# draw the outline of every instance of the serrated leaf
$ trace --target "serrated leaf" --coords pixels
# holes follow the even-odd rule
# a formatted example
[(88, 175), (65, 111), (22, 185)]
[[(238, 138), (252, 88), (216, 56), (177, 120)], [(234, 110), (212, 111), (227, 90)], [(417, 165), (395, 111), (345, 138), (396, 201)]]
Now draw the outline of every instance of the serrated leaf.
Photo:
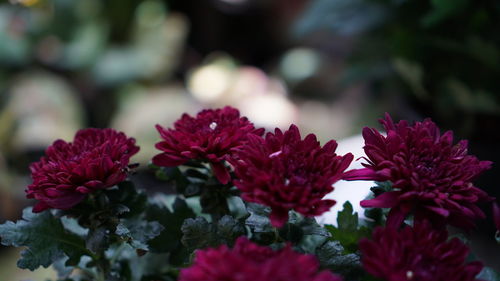
[(164, 228), (161, 224), (155, 221), (146, 221), (137, 217), (136, 219), (131, 219), (123, 220), (117, 227), (115, 233), (116, 234), (123, 237), (127, 239), (129, 244), (135, 249), (149, 250), (148, 241), (160, 235), (160, 234)]
[(61, 280), (66, 280), (70, 275), (74, 269), (74, 267), (70, 266), (66, 266), (65, 264), (68, 259), (67, 257), (64, 257), (56, 261), (52, 264), (53, 269), (57, 272), (58, 279)]
[(250, 227), (254, 232), (273, 232), (274, 230), (269, 219), (269, 216), (271, 212), (270, 208), (259, 204), (253, 203), (246, 203), (247, 209), (250, 215), (245, 221), (246, 225)]
[(245, 235), (246, 232), (244, 226), (232, 217), (227, 215), (221, 218), (217, 224), (216, 235), (216, 244), (226, 244), (232, 246), (233, 242), (240, 236)]
[(324, 228), (318, 224), (315, 218), (311, 217), (305, 217), (297, 213), (292, 211), (293, 212), (289, 212), (289, 219), (288, 223), (294, 225), (299, 228), (300, 228), (303, 233), (303, 235), (316, 235), (328, 237), (330, 236), (330, 233)]
[(479, 280), (490, 281), (500, 281), (500, 273), (497, 272), (491, 268), (487, 267), (482, 268), (484, 269), (475, 277)]
[(109, 199), (111, 205), (109, 206), (111, 214), (115, 216), (126, 217), (132, 217), (137, 215), (141, 213), (146, 209), (147, 205), (147, 196), (144, 191), (136, 189), (134, 185), (131, 181), (125, 181), (118, 184), (118, 189), (106, 190), (105, 194)]
[(223, 244), (232, 245), (239, 236), (245, 235), (246, 231), (243, 225), (232, 217), (228, 215), (221, 218), (216, 224), (210, 223), (203, 217), (198, 217), (194, 219), (187, 219), (183, 224), (181, 228), (183, 235), (181, 241), (187, 248), (191, 250), (209, 247), (214, 247)]
[(324, 226), (331, 234), (331, 240), (339, 241), (344, 248), (347, 253), (352, 253), (357, 252), (358, 242), (362, 237), (366, 237), (370, 235), (370, 231), (367, 227), (358, 225), (359, 223), (358, 214), (354, 212), (351, 204), (347, 201), (344, 205), (344, 209), (338, 212), (337, 222), (337, 226), (329, 225)]
[(181, 228), (183, 235), (181, 241), (186, 247), (193, 250), (206, 247), (213, 244), (214, 238), (213, 236), (214, 234), (213, 228), (209, 222), (205, 218), (201, 217), (197, 217), (194, 219), (189, 218), (185, 220)]
[(173, 211), (169, 210), (166, 206), (161, 206), (157, 204), (150, 204), (146, 212), (146, 217), (148, 220), (157, 221), (165, 228), (161, 233), (161, 234), (148, 242), (151, 251), (156, 253), (175, 252), (180, 251), (182, 247), (181, 240), (183, 234), (181, 230), (181, 226), (186, 219), (195, 217), (195, 214), (191, 208), (187, 205), (185, 201), (179, 198), (176, 198), (172, 207)]
[(102, 226), (100, 227), (94, 228), (90, 230), (85, 240), (85, 247), (94, 253), (98, 253), (102, 251), (107, 249), (109, 246), (109, 231), (106, 226)]
[(316, 255), (320, 262), (321, 266), (329, 269), (339, 274), (343, 275), (346, 280), (356, 280), (360, 276), (364, 274), (361, 268), (361, 264), (359, 255), (352, 253), (344, 254), (344, 249), (341, 244), (337, 241), (328, 241), (316, 249)]
[(83, 239), (77, 235), (69, 232), (64, 228), (60, 220), (56, 219), (49, 211), (33, 214), (30, 207), (23, 210), (23, 218), (15, 223), (10, 221), (0, 225), (0, 231), (1, 243), (4, 245), (18, 247), (24, 246), (28, 247), (26, 250), (22, 251), (20, 260), (18, 262), (18, 267), (26, 269), (34, 270), (40, 266), (47, 267), (56, 261), (64, 257), (65, 255), (69, 257), (67, 264), (76, 265), (82, 256), (91, 254), (85, 247), (85, 243)]

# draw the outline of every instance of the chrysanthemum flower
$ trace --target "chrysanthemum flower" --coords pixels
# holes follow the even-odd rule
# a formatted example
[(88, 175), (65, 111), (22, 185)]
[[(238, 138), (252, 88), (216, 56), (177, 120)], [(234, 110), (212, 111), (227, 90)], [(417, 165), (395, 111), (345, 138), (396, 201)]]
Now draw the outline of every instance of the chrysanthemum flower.
[(453, 133), (449, 131), (441, 135), (438, 126), (428, 119), (422, 122), (417, 122), (411, 127), (405, 120), (395, 124), (387, 113), (384, 120), (380, 120), (386, 131), (386, 136), (371, 128), (363, 128), (363, 135), (365, 142), (364, 150), (368, 158), (364, 169), (350, 171), (344, 179), (353, 180), (361, 180), (388, 181), (392, 182), (392, 190), (384, 193), (371, 200), (363, 200), (360, 206), (367, 207), (392, 208), (388, 218), (388, 225), (399, 226), (407, 214), (414, 210), (416, 219), (426, 218), (432, 220), (436, 225), (448, 223), (460, 227), (469, 228), (474, 225), (473, 220), (477, 218), (484, 218), (484, 213), (475, 205), (492, 199), (485, 192), (473, 185), (471, 181), (481, 173), (490, 168), (491, 162), (487, 161), (480, 161), (474, 156), (467, 154), (467, 141), (463, 140), (453, 145)]
[(45, 156), (30, 166), (33, 182), (27, 189), (27, 197), (39, 200), (32, 212), (40, 212), (48, 208), (61, 209), (69, 209), (83, 200), (87, 194), (99, 189), (110, 187), (126, 179), (130, 157), (139, 151), (139, 147), (135, 145), (135, 139), (127, 137), (124, 133), (118, 132), (112, 129), (97, 129), (91, 128), (78, 131), (73, 142), (67, 142), (59, 139), (46, 149)]
[(197, 251), (192, 267), (181, 270), (179, 281), (184, 281), (252, 281), (256, 280), (261, 281), (341, 281), (342, 279), (328, 271), (318, 272), (319, 264), (315, 257), (311, 255), (306, 255), (295, 252), (288, 246), (278, 251), (273, 251), (272, 248), (260, 246), (251, 242), (244, 237), (240, 237), (236, 242), (235, 246), (231, 249), (224, 245), (217, 248), (201, 250)]
[(387, 281), (469, 281), (476, 280), (476, 276), (482, 269), (483, 265), (479, 262), (464, 263), (469, 251), (468, 247), (457, 238), (448, 239), (448, 234), (446, 230), (434, 230), (426, 220), (417, 224), (413, 228), (408, 226), (400, 230), (390, 227), (378, 227), (374, 231), (372, 240), (364, 239), (359, 243), (362, 254), (363, 267), (372, 275)]
[(263, 135), (263, 129), (256, 130), (251, 122), (245, 117), (240, 117), (240, 112), (236, 109), (228, 106), (221, 109), (211, 110), (204, 110), (198, 113), (195, 118), (185, 113), (174, 125), (174, 129), (165, 129), (159, 125), (155, 126), (163, 139), (164, 140), (156, 144), (156, 148), (164, 152), (153, 157), (153, 162), (155, 165), (168, 167), (181, 165), (192, 159), (200, 160), (209, 162), (217, 178), (221, 183), (226, 184), (231, 179), (228, 171), (224, 165), (223, 161), (228, 159), (233, 151), (240, 146), (246, 141), (248, 135)]
[(238, 179), (234, 183), (241, 190), (243, 199), (249, 202), (259, 203), (271, 207), (272, 211), (270, 217), (272, 224), (277, 227), (281, 227), (288, 219), (288, 211), (292, 209), (306, 216), (317, 216), (327, 211), (335, 204), (334, 200), (323, 200), (324, 196), (333, 191), (333, 184), (342, 178), (344, 170), (348, 167), (354, 157), (349, 153), (344, 156), (340, 156), (335, 153), (337, 143), (333, 140), (321, 147), (313, 133), (307, 136), (302, 141), (298, 128), (293, 124), (288, 131), (283, 132), (277, 128), (274, 133), (269, 133), (263, 138), (256, 136), (249, 137), (249, 142), (240, 149), (236, 155), (237, 160), (232, 162)]

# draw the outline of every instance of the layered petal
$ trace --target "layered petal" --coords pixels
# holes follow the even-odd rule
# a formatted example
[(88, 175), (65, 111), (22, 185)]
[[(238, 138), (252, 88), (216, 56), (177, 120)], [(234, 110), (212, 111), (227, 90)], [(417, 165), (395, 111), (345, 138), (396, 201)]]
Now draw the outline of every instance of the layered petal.
[(275, 251), (268, 247), (260, 246), (251, 242), (246, 237), (240, 237), (236, 242), (234, 248), (231, 249), (224, 245), (217, 248), (211, 248), (197, 251), (193, 264), (189, 267), (181, 270), (179, 280), (182, 281), (252, 281), (256, 280), (263, 281), (342, 281), (342, 279), (328, 271), (319, 271), (319, 263), (314, 256), (301, 254), (293, 251), (289, 245), (280, 250)]
[(337, 145), (335, 141), (331, 141), (322, 147), (315, 136), (311, 134), (302, 139), (298, 128), (293, 124), (286, 132), (276, 129), (274, 133), (268, 133), (265, 138), (254, 136), (249, 138), (249, 141), (238, 150), (232, 162), (237, 178), (234, 182), (242, 193), (242, 198), (247, 201), (258, 203), (271, 207), (271, 221), (274, 226), (280, 227), (288, 221), (288, 210), (294, 210), (306, 216), (317, 216), (327, 211), (335, 204), (334, 200), (322, 199), (325, 195), (333, 191), (333, 184), (343, 178), (345, 169), (349, 166), (353, 158), (351, 153), (341, 156), (335, 153)]
[(78, 131), (72, 143), (61, 140), (57, 140), (50, 146), (46, 150), (45, 156), (30, 166), (33, 183), (28, 186), (26, 192), (28, 198), (34, 198), (39, 201), (32, 210), (35, 212), (40, 212), (47, 209), (69, 209), (81, 202), (87, 194), (97, 190), (113, 186), (126, 178), (130, 159), (139, 149), (133, 138), (129, 138), (124, 134), (111, 129), (97, 129), (91, 128)]
[(221, 109), (210, 109), (199, 112), (195, 117), (185, 114), (174, 124), (174, 128), (170, 129), (166, 129), (159, 125), (155, 126), (163, 140), (156, 144), (156, 148), (163, 152), (153, 157), (153, 161), (154, 165), (170, 167), (182, 165), (191, 159), (193, 159), (210, 163), (214, 173), (218, 180), (224, 184), (229, 182), (230, 176), (228, 169), (224, 166), (224, 161), (229, 159), (233, 154), (233, 152), (243, 145), (247, 140), (249, 135), (255, 135), (259, 136), (263, 134), (263, 129), (256, 129), (250, 121), (245, 117), (241, 117), (237, 109), (228, 106)]
[[(473, 185), (472, 181), (480, 174), (491, 167), (491, 162), (478, 160), (475, 156), (467, 155), (467, 141), (463, 141), (453, 144), (453, 133), (449, 131), (441, 134), (439, 128), (429, 119), (410, 125), (405, 120), (395, 123), (387, 113), (384, 119), (380, 121), (386, 131), (385, 135), (372, 128), (363, 128), (363, 135), (365, 142), (364, 150), (367, 156), (365, 168), (348, 172), (343, 178), (347, 180), (370, 180), (382, 182), (390, 181), (394, 190), (386, 194), (379, 195), (375, 199), (362, 201), (362, 206), (367, 207), (396, 208), (414, 209), (416, 219), (429, 219), (437, 226), (443, 227), (449, 224), (459, 227), (469, 228), (474, 225), (474, 220), (484, 217), (483, 212), (475, 204), (492, 200), (486, 193)], [(399, 216), (394, 222), (402, 220)], [(401, 215), (400, 211), (394, 213)]]

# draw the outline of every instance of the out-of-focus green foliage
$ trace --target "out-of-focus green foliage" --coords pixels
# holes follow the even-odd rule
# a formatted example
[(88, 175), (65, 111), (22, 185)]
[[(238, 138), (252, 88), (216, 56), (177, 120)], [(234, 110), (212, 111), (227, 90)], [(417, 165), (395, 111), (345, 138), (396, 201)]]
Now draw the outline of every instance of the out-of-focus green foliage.
[(478, 1), (466, 0), (338, 0), (325, 1), (315, 0), (295, 28), (296, 33), (300, 35), (328, 30), (338, 35), (353, 36), (357, 39), (348, 68), (345, 72), (345, 83), (364, 81), (376, 82), (374, 90), (381, 92), (392, 92), (407, 93), (406, 98), (424, 115), (431, 115), (447, 127), (453, 127), (463, 134), (481, 133), (481, 124), (477, 120), (483, 116), (500, 118), (500, 85), (498, 81), (500, 70), (500, 2), (493, 0)]

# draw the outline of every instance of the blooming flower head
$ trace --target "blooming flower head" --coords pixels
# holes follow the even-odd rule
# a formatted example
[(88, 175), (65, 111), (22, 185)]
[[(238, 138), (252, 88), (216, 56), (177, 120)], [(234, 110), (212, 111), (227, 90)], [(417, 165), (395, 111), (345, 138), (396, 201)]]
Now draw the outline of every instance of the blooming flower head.
[(129, 159), (140, 150), (135, 144), (135, 139), (127, 137), (124, 133), (118, 132), (112, 129), (97, 129), (92, 128), (80, 130), (76, 134), (72, 143), (61, 140), (57, 140), (46, 149), (45, 156), (30, 166), (33, 182), (27, 189), (27, 197), (39, 200), (32, 212), (40, 212), (48, 208), (61, 209), (69, 209), (83, 200), (87, 193), (113, 186), (126, 178)]
[(221, 109), (210, 110), (204, 110), (198, 113), (195, 118), (185, 113), (174, 125), (174, 129), (165, 129), (159, 125), (156, 126), (163, 140), (156, 144), (156, 148), (163, 151), (152, 159), (155, 165), (168, 167), (181, 165), (192, 159), (208, 161), (211, 165), (214, 172), (219, 181), (225, 184), (230, 181), (230, 176), (222, 161), (228, 159), (233, 151), (244, 143), (250, 134), (262, 135), (263, 129), (256, 130), (251, 122), (245, 117), (240, 117), (240, 112), (236, 109), (228, 106)]
[(363, 267), (371, 274), (386, 281), (469, 281), (476, 280), (476, 276), (482, 269), (483, 265), (479, 262), (465, 263), (470, 249), (457, 238), (448, 239), (448, 234), (445, 229), (441, 230), (433, 229), (429, 221), (421, 221), (413, 227), (407, 226), (401, 230), (391, 227), (378, 227), (374, 231), (372, 240), (365, 239), (361, 240), (359, 245), (361, 250)]
[(260, 246), (251, 242), (244, 237), (240, 237), (236, 242), (235, 246), (231, 249), (225, 245), (215, 248), (196, 251), (194, 262), (192, 266), (181, 270), (179, 281), (184, 281), (252, 281), (256, 280), (261, 281), (341, 281), (342, 279), (328, 271), (318, 272), (319, 264), (315, 257), (311, 255), (306, 255), (295, 252), (288, 246), (275, 252), (271, 248)]
[(386, 131), (386, 136), (371, 128), (363, 128), (363, 135), (365, 142), (364, 150), (368, 158), (364, 169), (350, 171), (344, 179), (353, 180), (361, 180), (388, 181), (392, 182), (392, 190), (384, 193), (371, 200), (365, 200), (360, 203), (364, 207), (392, 208), (388, 218), (388, 225), (399, 226), (407, 214), (414, 210), (416, 219), (426, 218), (444, 226), (448, 223), (460, 227), (469, 228), (474, 225), (473, 220), (477, 218), (484, 218), (484, 213), (475, 205), (492, 199), (484, 192), (470, 182), (482, 172), (490, 168), (491, 162), (487, 161), (479, 161), (475, 156), (467, 154), (467, 141), (463, 140), (453, 145), (453, 135), (450, 130), (441, 135), (438, 126), (428, 119), (422, 122), (417, 122), (411, 127), (405, 120), (395, 124), (387, 113), (384, 120), (380, 120)]
[(349, 153), (344, 156), (340, 156), (335, 153), (337, 143), (332, 140), (322, 147), (313, 134), (308, 135), (302, 141), (298, 128), (293, 124), (287, 131), (283, 132), (277, 128), (274, 133), (269, 133), (263, 138), (255, 136), (249, 138), (249, 142), (238, 151), (236, 159), (233, 163), (238, 180), (234, 182), (242, 193), (242, 198), (247, 201), (258, 203), (271, 207), (272, 211), (270, 217), (272, 224), (277, 227), (281, 227), (288, 219), (288, 211), (292, 209), (306, 216), (314, 216), (319, 215), (327, 211), (335, 204), (334, 200), (323, 200), (324, 196), (333, 191), (332, 184), (342, 178), (344, 170), (348, 167), (354, 157)]

